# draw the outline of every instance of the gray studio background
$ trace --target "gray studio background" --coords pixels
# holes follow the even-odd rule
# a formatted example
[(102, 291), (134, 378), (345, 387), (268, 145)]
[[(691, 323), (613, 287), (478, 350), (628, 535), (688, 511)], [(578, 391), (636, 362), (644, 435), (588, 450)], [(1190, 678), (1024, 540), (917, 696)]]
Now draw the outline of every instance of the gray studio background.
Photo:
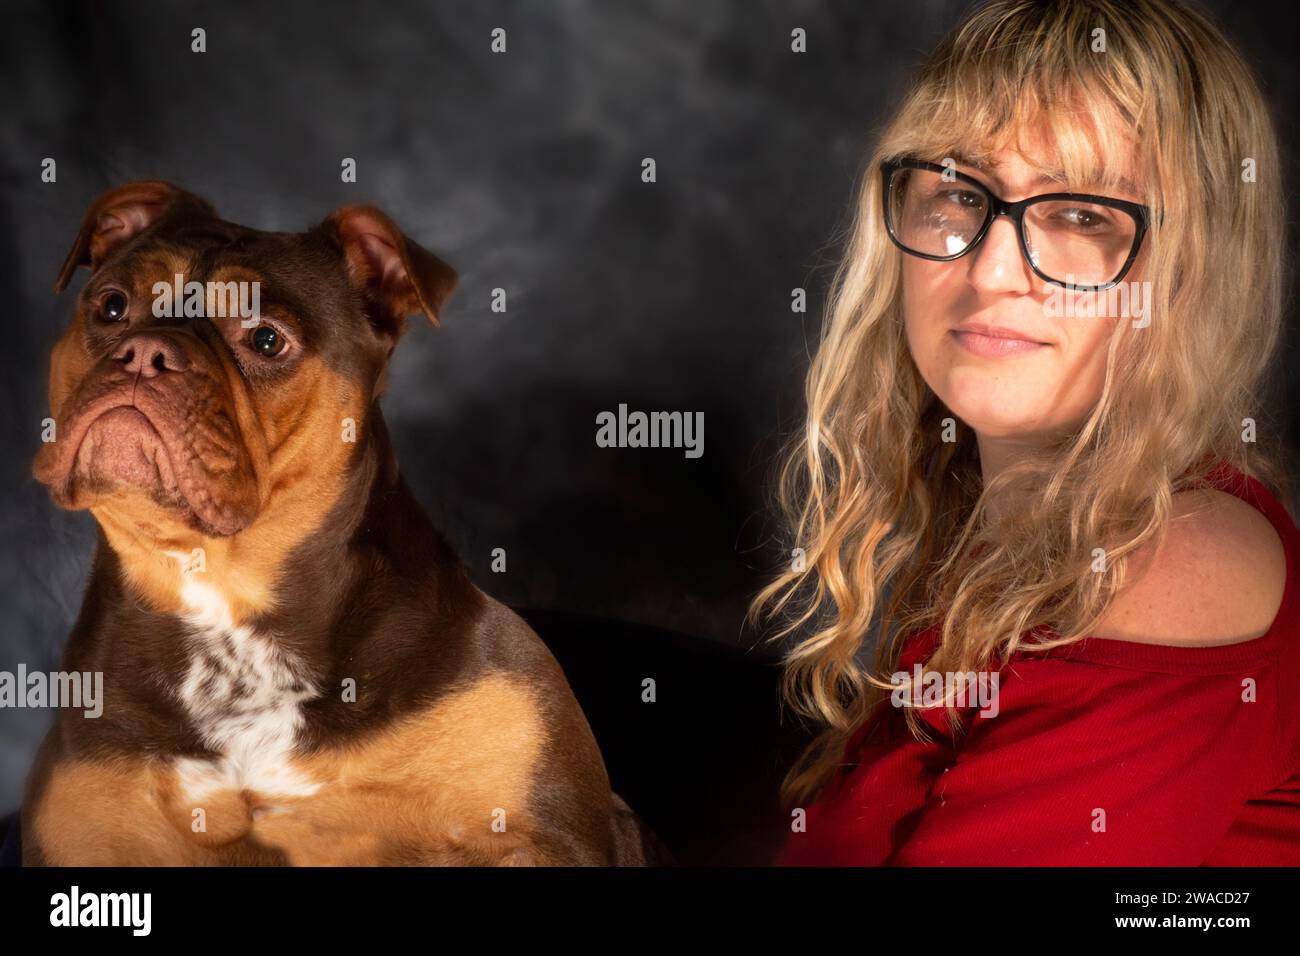
[[(85, 274), (60, 298), (49, 290), (87, 204), (105, 188), (137, 178), (165, 178), (207, 197), (225, 217), (266, 230), (304, 229), (344, 202), (371, 201), (459, 270), (462, 283), (437, 332), (416, 322), (398, 351), (385, 408), (407, 479), (489, 592), (512, 604), (572, 611), (659, 626), (721, 643), (749, 642), (740, 619), (769, 559), (763, 488), (779, 438), (797, 423), (803, 373), (864, 148), (915, 62), (962, 12), (963, 2), (710, 2), (706, 0), (458, 2), (371, 4), (121, 2), (9, 4), (0, 41), (0, 254), (7, 337), (0, 358), (5, 413), (0, 431), (0, 669), (52, 669), (77, 608), (93, 545), (93, 520), (57, 511), (28, 474), (44, 415), (47, 359)], [(1282, 7), (1211, 3), (1265, 79), (1295, 174), (1295, 15)], [(704, 457), (692, 461), (675, 449), (597, 449), (594, 417), (622, 403), (633, 409), (705, 412)], [(0, 711), (0, 812), (9, 808), (50, 712)], [(790, 313), (790, 289), (809, 288), (808, 315)], [(808, 30), (809, 53), (789, 52), (791, 28)], [(492, 548), (508, 550), (509, 573), (489, 573)], [(341, 158), (357, 159), (359, 183), (340, 183)], [(492, 55), (489, 33), (506, 27), (509, 53)], [(39, 181), (44, 156), (58, 160), (58, 184)], [(658, 184), (640, 182), (640, 160), (657, 159)], [(190, 53), (190, 29), (207, 29), (207, 53)], [(509, 312), (491, 312), (490, 291), (507, 289)]]

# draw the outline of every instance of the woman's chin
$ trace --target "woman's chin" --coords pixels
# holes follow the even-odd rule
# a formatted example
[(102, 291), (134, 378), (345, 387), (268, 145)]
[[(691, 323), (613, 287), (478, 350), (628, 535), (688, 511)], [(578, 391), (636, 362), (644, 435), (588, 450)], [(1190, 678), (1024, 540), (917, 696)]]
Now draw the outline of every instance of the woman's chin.
[(1002, 439), (1029, 438), (1044, 431), (1046, 421), (1050, 416), (1046, 409), (1040, 411), (1036, 397), (1007, 395), (994, 401), (983, 401), (947, 403), (949, 407), (959, 419), (983, 438)]

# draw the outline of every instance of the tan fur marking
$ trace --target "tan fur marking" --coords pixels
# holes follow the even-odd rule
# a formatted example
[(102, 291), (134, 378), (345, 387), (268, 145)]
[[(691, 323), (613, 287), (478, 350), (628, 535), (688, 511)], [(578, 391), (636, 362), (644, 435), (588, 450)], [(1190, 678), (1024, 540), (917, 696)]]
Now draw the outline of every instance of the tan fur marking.
[[(546, 741), (546, 730), (533, 693), (521, 679), (497, 672), (352, 745), (291, 762), (294, 770), (322, 786), (310, 797), (228, 791), (210, 794), (188, 806), (172, 766), (143, 760), (102, 763), (66, 762), (56, 765), (35, 814), (35, 829), (48, 862), (60, 865), (177, 865), (273, 861), (280, 854), (293, 865), (525, 865), (550, 862), (535, 844), (535, 826), (529, 804), (530, 791)], [(493, 812), (505, 810), (506, 831), (493, 832)], [(203, 809), (206, 830), (194, 832), (194, 809)]]
[(194, 861), (178, 828), (168, 822), (162, 797), (163, 770), (142, 760), (100, 762), (63, 761), (53, 768), (42, 798), (35, 809), (33, 828), (46, 861), (53, 865), (176, 865)]
[[(497, 862), (528, 846), (533, 832), (528, 796), (545, 740), (545, 730), (533, 694), (521, 680), (495, 673), (439, 702), (427, 711), (384, 730), (359, 745), (329, 752), (295, 763), (296, 771), (323, 785), (313, 797), (278, 800), (268, 793), (263, 799), (277, 809), (255, 819), (254, 832), (262, 843), (282, 849), (295, 864), (398, 863)], [(506, 832), (492, 832), (493, 812), (505, 810)]]

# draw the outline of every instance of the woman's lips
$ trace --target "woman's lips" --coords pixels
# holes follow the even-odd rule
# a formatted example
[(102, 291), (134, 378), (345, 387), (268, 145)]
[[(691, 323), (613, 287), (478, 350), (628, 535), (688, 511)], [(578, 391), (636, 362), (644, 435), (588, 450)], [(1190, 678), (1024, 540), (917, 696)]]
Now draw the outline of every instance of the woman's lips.
[(995, 334), (987, 334), (971, 330), (954, 329), (951, 333), (959, 345), (971, 353), (983, 357), (1006, 357), (1026, 354), (1049, 347), (1047, 344), (1022, 338)]

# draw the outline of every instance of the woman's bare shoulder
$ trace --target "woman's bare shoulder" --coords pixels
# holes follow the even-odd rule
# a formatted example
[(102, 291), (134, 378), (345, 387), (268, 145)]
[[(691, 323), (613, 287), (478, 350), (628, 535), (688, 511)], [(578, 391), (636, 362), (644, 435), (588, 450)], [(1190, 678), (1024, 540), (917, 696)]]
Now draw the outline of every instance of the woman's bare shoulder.
[(1174, 497), (1174, 511), (1167, 535), (1159, 548), (1148, 547), (1134, 556), (1127, 581), (1092, 634), (1099, 638), (1181, 646), (1202, 646), (1237, 643), (1265, 635), (1277, 615), (1287, 583), (1286, 556), (1280, 536), (1266, 516), (1245, 501), (1219, 490), (1184, 492)]

